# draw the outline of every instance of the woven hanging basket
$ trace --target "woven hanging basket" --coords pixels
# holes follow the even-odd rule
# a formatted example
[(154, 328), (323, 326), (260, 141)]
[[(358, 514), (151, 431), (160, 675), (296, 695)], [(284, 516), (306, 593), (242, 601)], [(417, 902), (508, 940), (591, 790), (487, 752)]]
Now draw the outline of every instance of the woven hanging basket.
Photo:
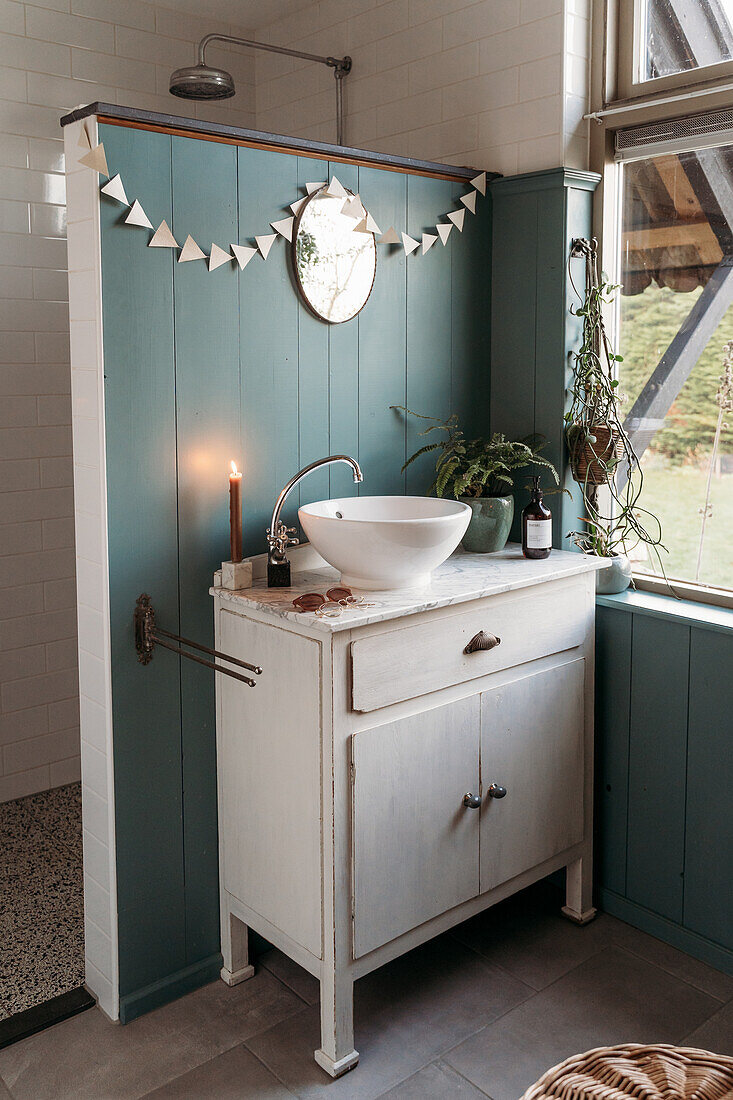
[(623, 1100), (628, 1097), (638, 1100), (733, 1100), (733, 1058), (697, 1049), (678, 1048), (666, 1045), (625, 1044), (620, 1046), (599, 1048), (573, 1056), (546, 1072), (523, 1096), (522, 1100)]
[(574, 424), (569, 427), (567, 437), (573, 479), (580, 484), (605, 484), (609, 475), (608, 467), (621, 461), (624, 455), (624, 446), (621, 434), (604, 423), (592, 425)]

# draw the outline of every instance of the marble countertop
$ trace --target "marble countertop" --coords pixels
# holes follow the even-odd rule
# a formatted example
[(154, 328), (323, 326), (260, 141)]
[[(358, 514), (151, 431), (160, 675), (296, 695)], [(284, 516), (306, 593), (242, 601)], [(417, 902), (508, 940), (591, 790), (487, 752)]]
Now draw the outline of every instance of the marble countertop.
[(292, 599), (306, 592), (326, 593), (327, 589), (340, 582), (340, 573), (329, 566), (292, 572), (293, 585), (286, 589), (268, 589), (265, 579), (255, 581), (251, 588), (234, 591), (214, 586), (210, 592), (234, 605), (248, 606), (300, 625), (306, 624), (328, 634), (446, 606), (462, 603), (537, 584), (597, 570), (605, 564), (603, 560), (578, 553), (553, 550), (549, 558), (537, 561), (524, 559), (519, 544), (509, 544), (502, 552), (488, 555), (466, 553), (459, 549), (433, 573), (430, 585), (422, 589), (354, 594), (364, 596), (372, 606), (346, 609), (340, 618), (320, 618), (312, 612), (299, 612), (293, 606)]

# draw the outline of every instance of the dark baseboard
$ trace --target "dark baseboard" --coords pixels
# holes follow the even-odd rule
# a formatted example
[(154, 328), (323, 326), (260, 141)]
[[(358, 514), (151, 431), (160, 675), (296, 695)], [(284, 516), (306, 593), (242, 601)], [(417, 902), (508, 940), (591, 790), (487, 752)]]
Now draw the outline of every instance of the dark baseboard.
[(149, 1011), (213, 981), (219, 977), (222, 964), (222, 954), (217, 953), (135, 992), (120, 996), (120, 1023), (125, 1024)]
[(85, 987), (81, 986), (0, 1021), (0, 1049), (10, 1045), (90, 1008), (97, 1004)]

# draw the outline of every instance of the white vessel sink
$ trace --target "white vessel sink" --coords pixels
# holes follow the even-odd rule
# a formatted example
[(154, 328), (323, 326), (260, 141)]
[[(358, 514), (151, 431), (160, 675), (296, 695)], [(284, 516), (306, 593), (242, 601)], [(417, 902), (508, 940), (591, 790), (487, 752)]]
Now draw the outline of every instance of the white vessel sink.
[(431, 571), (444, 562), (457, 547), (467, 528), (472, 514), (469, 506), (454, 500), (405, 496), (362, 496), (321, 501), (299, 507), (299, 520), (308, 539), (321, 556), (341, 573), (343, 583), (353, 588), (371, 591), (421, 587), (429, 582)]

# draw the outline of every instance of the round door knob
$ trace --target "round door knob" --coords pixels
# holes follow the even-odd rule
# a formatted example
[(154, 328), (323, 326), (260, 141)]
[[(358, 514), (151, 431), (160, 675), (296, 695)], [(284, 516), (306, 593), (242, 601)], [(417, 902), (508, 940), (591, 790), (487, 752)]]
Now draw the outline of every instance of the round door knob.
[(469, 792), (465, 794), (462, 801), (465, 808), (476, 809), (481, 806), (481, 796), (475, 795)]
[(501, 785), (492, 782), (488, 789), (489, 796), (496, 799), (500, 799), (505, 797), (507, 793), (507, 788)]

